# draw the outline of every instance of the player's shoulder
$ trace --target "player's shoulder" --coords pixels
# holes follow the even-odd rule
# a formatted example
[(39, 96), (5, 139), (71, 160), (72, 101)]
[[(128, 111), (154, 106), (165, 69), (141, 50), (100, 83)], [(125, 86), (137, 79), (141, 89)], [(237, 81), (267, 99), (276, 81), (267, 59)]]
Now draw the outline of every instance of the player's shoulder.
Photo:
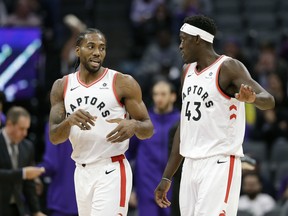
[(230, 70), (234, 68), (234, 69), (236, 68), (243, 67), (243, 64), (238, 60), (234, 58), (230, 57), (227, 56), (222, 63), (221, 66), (222, 69), (230, 69)]
[(241, 74), (246, 73), (247, 69), (246, 68), (242, 62), (236, 59), (229, 57), (222, 62), (220, 70), (220, 77), (222, 76), (227, 78), (234, 79), (237, 77), (241, 76)]
[(132, 85), (138, 82), (131, 76), (132, 75), (127, 74), (117, 71), (116, 82), (117, 83), (127, 85)]
[(192, 64), (184, 64), (182, 68), (183, 71), (187, 71), (187, 70), (190, 66)]
[(68, 81), (68, 75), (67, 75), (65, 76), (64, 76), (54, 81), (50, 94), (50, 99), (62, 99), (64, 95), (66, 87), (67, 87)]
[(129, 97), (135, 97), (133, 96), (138, 95), (141, 93), (141, 89), (139, 84), (131, 75), (119, 72), (118, 72), (116, 77), (115, 86), (116, 91), (119, 96), (122, 97), (128, 98)]
[(184, 64), (182, 68), (181, 82), (181, 86), (182, 86), (187, 73), (191, 65), (191, 63), (187, 64)]
[(64, 88), (64, 87), (68, 80), (68, 75), (66, 75), (62, 77), (57, 79), (54, 81), (52, 89), (57, 88), (55, 89), (63, 88)]

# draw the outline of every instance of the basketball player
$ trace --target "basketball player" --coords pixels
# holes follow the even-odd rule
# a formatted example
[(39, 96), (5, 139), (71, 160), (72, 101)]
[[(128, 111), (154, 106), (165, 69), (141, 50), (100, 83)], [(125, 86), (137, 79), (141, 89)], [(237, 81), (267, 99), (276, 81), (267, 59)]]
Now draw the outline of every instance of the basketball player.
[(241, 181), (241, 163), (240, 159), (243, 155), (242, 144), (244, 136), (245, 122), (245, 116), (244, 103), (251, 103), (263, 110), (273, 108), (275, 103), (273, 97), (251, 78), (250, 74), (242, 63), (227, 56), (217, 54), (213, 48), (213, 39), (216, 32), (214, 21), (201, 15), (186, 18), (180, 30), (180, 49), (185, 63), (183, 76), (181, 122), (175, 134), (172, 151), (164, 172), (163, 177), (155, 191), (155, 200), (160, 207), (165, 208), (171, 204), (166, 195), (170, 187), (171, 180), (180, 163), (184, 159), (180, 188), (179, 200), (181, 215), (190, 216), (236, 216), (239, 198)]
[[(49, 121), (50, 129), (50, 139), (52, 143), (58, 144), (69, 138), (72, 144), (73, 149), (72, 156), (76, 163), (75, 176), (74, 174), (76, 198), (79, 214), (80, 216), (127, 215), (128, 206), (127, 206), (131, 191), (132, 181), (131, 169), (129, 164), (124, 155), (128, 147), (129, 138), (135, 134), (138, 138), (143, 139), (151, 137), (153, 133), (153, 126), (150, 120), (146, 107), (143, 102), (141, 90), (137, 82), (131, 77), (102, 66), (106, 53), (106, 39), (102, 32), (96, 29), (88, 29), (79, 35), (76, 44), (76, 54), (78, 58), (79, 71), (65, 76), (61, 79), (55, 81), (52, 88), (50, 97), (51, 103), (50, 117)], [(126, 119), (126, 112), (128, 113), (131, 119)]]

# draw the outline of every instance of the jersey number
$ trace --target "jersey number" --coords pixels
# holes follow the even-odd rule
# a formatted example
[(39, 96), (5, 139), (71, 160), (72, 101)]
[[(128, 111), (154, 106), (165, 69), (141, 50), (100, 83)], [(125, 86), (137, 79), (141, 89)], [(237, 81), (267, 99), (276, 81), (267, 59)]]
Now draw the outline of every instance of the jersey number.
[[(201, 117), (201, 114), (200, 109), (201, 103), (199, 102), (194, 102), (195, 108), (195, 112), (196, 110), (197, 115), (192, 117), (192, 118), (194, 121), (198, 121)], [(186, 110), (185, 112), (185, 116), (187, 116), (188, 120), (189, 121), (190, 121), (191, 115), (191, 110), (189, 108), (190, 102), (187, 102)]]

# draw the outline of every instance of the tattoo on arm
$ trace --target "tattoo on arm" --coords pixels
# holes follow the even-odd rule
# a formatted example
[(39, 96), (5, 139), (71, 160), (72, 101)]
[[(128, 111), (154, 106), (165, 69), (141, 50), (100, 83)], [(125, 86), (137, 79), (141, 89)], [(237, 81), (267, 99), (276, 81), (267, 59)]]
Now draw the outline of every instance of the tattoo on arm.
[(52, 136), (54, 140), (59, 140), (64, 141), (68, 136), (70, 131), (70, 127), (67, 127), (61, 123), (65, 120), (66, 114), (64, 103), (63, 93), (64, 91), (64, 80), (66, 79), (62, 78), (64, 79), (56, 80), (52, 88), (50, 97), (51, 105), (50, 115), (49, 119), (50, 131), (50, 139)]

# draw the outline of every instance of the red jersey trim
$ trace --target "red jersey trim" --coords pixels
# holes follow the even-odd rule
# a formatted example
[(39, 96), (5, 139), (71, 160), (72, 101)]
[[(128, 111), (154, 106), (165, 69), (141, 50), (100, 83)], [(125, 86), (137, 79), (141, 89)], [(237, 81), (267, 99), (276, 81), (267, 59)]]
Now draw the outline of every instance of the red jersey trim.
[(63, 77), (65, 78), (64, 85), (63, 94), (63, 98), (65, 98), (67, 89), (69, 76), (67, 75)]
[(227, 203), (228, 201), (230, 191), (232, 179), (233, 177), (234, 165), (235, 161), (235, 157), (236, 156), (232, 155), (230, 157), (230, 164), (228, 176), (228, 180), (227, 185), (225, 198), (224, 202)]
[(219, 77), (221, 66), (223, 64), (221, 64), (218, 69), (217, 72), (215, 82), (216, 82), (216, 86), (220, 94), (227, 99), (229, 99), (230, 101), (231, 97), (230, 96), (225, 93), (224, 93), (220, 87), (219, 82)]
[(125, 165), (123, 161), (125, 158), (125, 157), (122, 153), (122, 155), (115, 156), (111, 158), (113, 163), (118, 161), (120, 165), (120, 207), (125, 207), (126, 199), (126, 176)]
[(108, 71), (108, 68), (106, 68), (102, 75), (94, 81), (88, 85), (81, 81), (79, 75), (80, 77), (80, 71), (75, 72), (77, 73), (76, 77), (77, 75), (77, 79), (79, 83), (83, 86), (87, 88), (91, 87), (91, 86), (100, 81), (100, 80), (104, 78)]
[(221, 210), (223, 211), (218, 215), (221, 216), (226, 216), (226, 214), (225, 210)]
[(214, 65), (221, 59), (223, 59), (221, 58), (225, 56), (223, 55), (222, 55), (217, 59), (212, 63), (212, 64), (200, 71), (199, 71), (196, 69), (197, 65), (195, 66), (194, 70), (196, 75), (200, 75), (201, 74), (210, 68)]
[(113, 85), (112, 83), (113, 92), (118, 103), (121, 107), (122, 107), (125, 105), (120, 102), (122, 101), (120, 101), (116, 91), (116, 80), (118, 73), (115, 73), (113, 77)]

